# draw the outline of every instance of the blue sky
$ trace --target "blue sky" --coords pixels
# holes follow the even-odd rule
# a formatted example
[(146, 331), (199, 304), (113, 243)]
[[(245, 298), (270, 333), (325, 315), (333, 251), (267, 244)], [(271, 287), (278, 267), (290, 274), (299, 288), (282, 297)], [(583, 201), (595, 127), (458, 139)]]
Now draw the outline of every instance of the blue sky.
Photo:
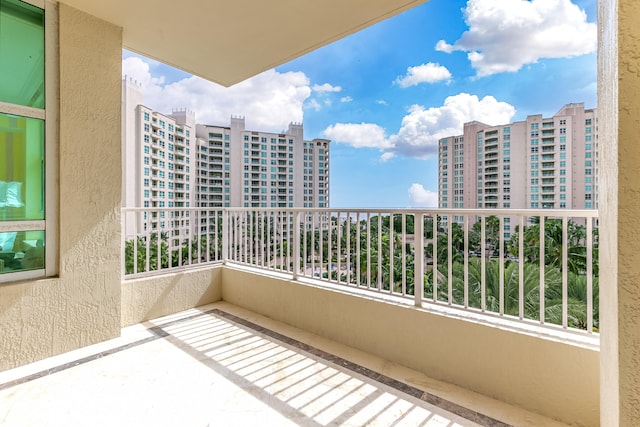
[(279, 132), (293, 121), (304, 121), (306, 139), (331, 138), (331, 207), (437, 207), (437, 160), (435, 153), (438, 138), (461, 133), (463, 122), (478, 120), (494, 125), (525, 119), (528, 114), (554, 115), (565, 103), (584, 102), (587, 108), (596, 107), (596, 0), (431, 0), (423, 5), (229, 88), (225, 88), (127, 51), (123, 51), (123, 73), (142, 82), (145, 105), (163, 112), (184, 107), (194, 109), (200, 122), (227, 126), (231, 115), (245, 115), (248, 129)]

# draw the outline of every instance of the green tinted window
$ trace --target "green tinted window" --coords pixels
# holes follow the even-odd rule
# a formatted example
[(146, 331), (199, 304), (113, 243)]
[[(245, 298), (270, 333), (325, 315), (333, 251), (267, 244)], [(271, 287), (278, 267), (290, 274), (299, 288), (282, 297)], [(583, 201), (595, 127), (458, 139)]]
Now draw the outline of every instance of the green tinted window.
[(44, 242), (44, 231), (0, 232), (0, 275), (7, 273), (22, 271), (35, 270), (44, 268), (45, 251)]
[(40, 9), (17, 0), (0, 0), (0, 59), (0, 101), (38, 108), (44, 108), (44, 11)]
[(31, 220), (44, 220), (44, 122), (41, 120), (4, 114), (0, 114), (0, 221)]

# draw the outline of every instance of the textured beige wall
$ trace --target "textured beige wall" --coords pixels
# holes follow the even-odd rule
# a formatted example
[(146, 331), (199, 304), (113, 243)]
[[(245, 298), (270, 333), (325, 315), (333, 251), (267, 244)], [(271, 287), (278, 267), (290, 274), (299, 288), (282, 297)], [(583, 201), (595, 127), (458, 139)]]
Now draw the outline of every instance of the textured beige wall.
[(59, 236), (59, 278), (8, 284), (0, 287), (0, 371), (114, 337), (120, 335), (120, 187), (121, 173), (120, 138), (121, 29), (59, 3), (60, 70), (59, 147), (60, 193)]
[(222, 265), (211, 268), (204, 268), (185, 272), (126, 281), (122, 282), (122, 327), (127, 326), (221, 300), (221, 278)]
[(299, 328), (331, 339), (420, 371), (433, 378), (455, 384), (500, 400), (576, 425), (594, 426), (599, 424), (599, 352), (588, 349), (429, 313), (424, 310), (366, 299), (299, 283), (250, 273), (227, 266), (222, 273), (222, 296), (225, 301)]
[(599, 2), (599, 21), (600, 29), (598, 94), (599, 100), (600, 192), (600, 257), (601, 269), (600, 302), (602, 346), (602, 385), (601, 398), (602, 412), (601, 425), (606, 426), (640, 426), (640, 322), (640, 228), (637, 223), (640, 216), (640, 145), (637, 140), (640, 127), (640, 76), (639, 72), (640, 42), (640, 3), (636, 0), (611, 0)]

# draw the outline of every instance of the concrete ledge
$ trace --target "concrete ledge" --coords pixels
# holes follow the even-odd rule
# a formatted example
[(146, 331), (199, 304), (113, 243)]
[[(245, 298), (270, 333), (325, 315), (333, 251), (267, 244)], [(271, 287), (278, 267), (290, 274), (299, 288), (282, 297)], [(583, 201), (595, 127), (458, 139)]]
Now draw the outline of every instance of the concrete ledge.
[(217, 266), (211, 266), (175, 273), (153, 276), (145, 278), (122, 281), (122, 300), (121, 304), (122, 322), (123, 327), (139, 323), (152, 319), (189, 309), (221, 300), (221, 265)]
[(599, 351), (590, 348), (510, 331), (500, 328), (445, 316), (415, 307), (390, 303), (227, 266), (222, 272), (222, 300), (265, 316), (347, 345), (422, 372), (429, 376), (541, 414), (574, 425), (595, 426), (599, 424)]

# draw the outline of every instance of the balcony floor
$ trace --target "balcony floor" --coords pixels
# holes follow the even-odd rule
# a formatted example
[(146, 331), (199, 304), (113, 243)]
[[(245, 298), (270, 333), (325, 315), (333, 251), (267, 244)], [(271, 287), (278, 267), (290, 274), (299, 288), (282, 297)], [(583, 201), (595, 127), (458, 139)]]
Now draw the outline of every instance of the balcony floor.
[(36, 363), (0, 373), (0, 425), (15, 426), (89, 425), (96, 426), (197, 426), (220, 425), (249, 426), (333, 426), (472, 426), (479, 425), (558, 426), (562, 424), (459, 388), (430, 379), (419, 373), (323, 338), (276, 322), (226, 303), (220, 302), (123, 329), (120, 338), (47, 359)]

